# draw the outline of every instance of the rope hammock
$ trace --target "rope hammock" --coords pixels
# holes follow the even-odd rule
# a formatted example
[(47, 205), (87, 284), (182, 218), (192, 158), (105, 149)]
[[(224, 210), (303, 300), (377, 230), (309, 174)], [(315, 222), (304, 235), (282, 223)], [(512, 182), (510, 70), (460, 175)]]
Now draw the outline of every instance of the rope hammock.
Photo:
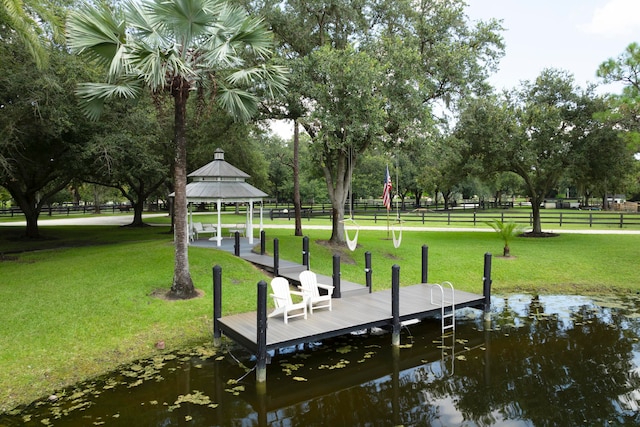
[(347, 244), (348, 248), (352, 251), (354, 251), (357, 247), (357, 243), (359, 232), (359, 227), (355, 220), (352, 217), (351, 219), (342, 221), (345, 225), (347, 221), (349, 221), (355, 225), (356, 229), (356, 231), (353, 239), (350, 239), (348, 232), (348, 230), (345, 226), (344, 230), (345, 232), (345, 237)]
[(348, 164), (349, 170), (349, 205), (350, 219), (341, 221), (344, 225), (348, 221), (355, 225), (356, 231), (354, 238), (350, 239), (346, 226), (344, 229), (347, 246), (352, 252), (356, 250), (357, 246), (357, 242), (359, 233), (359, 227), (353, 217), (352, 201), (352, 174), (353, 168), (352, 163), (353, 149), (350, 145), (349, 154)]
[(391, 226), (393, 242), (393, 244), (396, 249), (400, 247), (402, 239), (402, 229), (401, 222), (398, 218), (397, 225), (398, 223), (399, 234), (397, 238), (396, 235), (396, 229), (394, 225)]

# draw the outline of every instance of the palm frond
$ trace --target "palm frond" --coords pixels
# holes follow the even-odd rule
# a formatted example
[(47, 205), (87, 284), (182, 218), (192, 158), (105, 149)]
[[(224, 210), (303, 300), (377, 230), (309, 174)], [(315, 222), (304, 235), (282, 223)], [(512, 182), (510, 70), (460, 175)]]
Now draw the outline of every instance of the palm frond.
[[(44, 47), (45, 39), (42, 38), (42, 33), (41, 28), (32, 15), (25, 10), (25, 3), (21, 0), (2, 0), (0, 3), (0, 16), (4, 20), (3, 24), (9, 27), (22, 41), (39, 68), (43, 68), (46, 64), (48, 55)], [(42, 11), (36, 9), (36, 14), (40, 15)]]
[(218, 101), (222, 108), (226, 110), (230, 114), (241, 121), (247, 121), (257, 113), (257, 98), (252, 94), (243, 90), (235, 88), (222, 87), (218, 97)]
[(119, 17), (105, 6), (96, 9), (86, 7), (70, 12), (67, 24), (67, 35), (68, 45), (73, 53), (85, 53), (102, 64), (111, 66), (111, 62), (118, 52), (121, 45), (126, 42), (126, 28), (124, 20)]
[(230, 40), (231, 43), (239, 43), (244, 45), (260, 58), (270, 57), (274, 47), (273, 34), (264, 27), (262, 19), (250, 17), (243, 21), (241, 27)]
[(232, 85), (246, 85), (257, 81), (265, 90), (272, 97), (279, 93), (284, 93), (288, 81), (286, 68), (274, 65), (262, 65), (260, 66), (238, 70), (234, 72), (227, 77), (227, 81)]
[(524, 229), (523, 225), (512, 222), (504, 222), (498, 219), (494, 219), (485, 223), (490, 226), (497, 232), (506, 244), (514, 237), (519, 233), (521, 233)]
[(76, 95), (80, 97), (82, 110), (85, 115), (92, 120), (97, 120), (102, 113), (104, 106), (104, 102), (108, 99), (114, 97), (133, 98), (139, 95), (141, 89), (140, 82), (132, 79), (126, 82), (122, 82), (118, 84), (100, 83), (85, 83), (79, 84), (76, 90)]

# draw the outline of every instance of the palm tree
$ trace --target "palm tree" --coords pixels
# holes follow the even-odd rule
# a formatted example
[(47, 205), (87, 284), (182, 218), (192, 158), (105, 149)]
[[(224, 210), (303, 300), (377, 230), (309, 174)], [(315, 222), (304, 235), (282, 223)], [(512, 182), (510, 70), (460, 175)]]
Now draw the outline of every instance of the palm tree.
[[(48, 60), (47, 45), (51, 40), (61, 41), (62, 35), (60, 14), (60, 8), (53, 3), (46, 0), (2, 0), (0, 4), (0, 27), (8, 28), (13, 35), (24, 44), (39, 69), (44, 68)], [(7, 42), (6, 35), (3, 35), (3, 42)]]
[(493, 219), (492, 221), (487, 222), (499, 235), (502, 239), (504, 243), (503, 254), (504, 257), (510, 257), (510, 250), (509, 243), (512, 238), (523, 231), (523, 226), (512, 222), (503, 222), (497, 219)]
[(258, 19), (249, 17), (243, 10), (220, 0), (129, 0), (122, 3), (122, 9), (114, 11), (105, 6), (94, 7), (86, 6), (70, 14), (67, 27), (69, 47), (74, 53), (84, 54), (108, 69), (105, 83), (86, 83), (78, 87), (77, 93), (84, 101), (85, 114), (94, 119), (99, 117), (106, 99), (116, 96), (137, 97), (144, 88), (150, 90), (154, 95), (167, 94), (174, 99), (174, 128), (175, 160), (174, 169), (175, 205), (175, 259), (174, 274), (170, 295), (177, 298), (190, 298), (196, 294), (189, 270), (188, 258), (186, 144), (187, 102), (191, 93), (203, 94), (203, 100), (216, 100), (237, 119), (248, 120), (257, 110), (257, 91), (262, 90), (272, 95), (274, 91), (283, 91), (286, 80), (283, 67), (268, 66), (265, 62), (272, 54), (272, 36)]

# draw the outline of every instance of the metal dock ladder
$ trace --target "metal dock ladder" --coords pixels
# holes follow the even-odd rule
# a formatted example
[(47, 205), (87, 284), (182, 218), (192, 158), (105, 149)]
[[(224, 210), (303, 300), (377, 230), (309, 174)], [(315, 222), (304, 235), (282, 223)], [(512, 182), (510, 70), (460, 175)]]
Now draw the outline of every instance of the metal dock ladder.
[[(448, 330), (455, 331), (455, 297), (453, 285), (450, 282), (446, 281), (441, 284), (436, 284), (432, 285), (431, 290), (431, 304), (436, 305), (439, 303), (434, 300), (434, 289), (439, 289), (441, 298), (439, 302), (441, 309), (441, 316), (442, 334), (444, 335)], [(451, 292), (451, 296), (450, 300), (445, 297), (445, 291), (443, 286), (450, 288)]]

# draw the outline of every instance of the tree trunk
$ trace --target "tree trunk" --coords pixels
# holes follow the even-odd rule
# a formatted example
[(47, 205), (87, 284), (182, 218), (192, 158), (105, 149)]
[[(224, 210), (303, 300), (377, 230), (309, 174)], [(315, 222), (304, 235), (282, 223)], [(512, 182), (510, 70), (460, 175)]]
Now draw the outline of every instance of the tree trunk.
[(542, 202), (544, 196), (536, 196), (531, 196), (532, 211), (533, 221), (533, 225), (532, 234), (538, 234), (542, 233), (541, 225), (540, 210), (541, 210), (540, 205)]
[(188, 83), (182, 78), (176, 77), (173, 82), (172, 95), (174, 99), (175, 115), (174, 132), (175, 154), (174, 177), (175, 194), (174, 203), (174, 226), (175, 252), (174, 275), (170, 293), (171, 297), (186, 299), (196, 296), (195, 288), (190, 274), (188, 256), (187, 206), (186, 189), (187, 180), (186, 143), (186, 106), (189, 93)]
[(450, 200), (449, 202), (452, 192), (450, 191), (443, 192), (445, 191), (441, 192), (444, 202), (444, 209), (447, 210), (448, 210), (450, 205)]
[[(334, 244), (346, 245), (346, 240), (344, 236), (344, 206), (346, 201), (347, 191), (350, 183), (349, 178), (349, 168), (347, 164), (347, 158), (343, 154), (339, 154), (336, 164), (336, 168), (335, 181), (329, 170), (326, 166), (323, 167), (325, 178), (329, 192), (329, 196), (332, 204), (332, 234), (329, 241)], [(353, 160), (350, 165), (353, 169)]]
[(293, 159), (293, 198), (295, 217), (295, 236), (302, 236), (301, 202), (299, 176), (299, 127), (297, 119), (294, 120)]
[(21, 194), (16, 191), (11, 191), (11, 188), (8, 188), (9, 192), (20, 208), (24, 215), (26, 220), (25, 237), (32, 239), (37, 239), (41, 237), (39, 233), (38, 220), (41, 208), (41, 206), (36, 199), (35, 194), (31, 193), (25, 194)]
[(93, 193), (94, 209), (94, 214), (101, 214), (100, 197), (100, 195), (98, 191), (98, 186), (95, 184), (92, 185), (93, 189)]
[(135, 227), (141, 227), (145, 226), (142, 216), (144, 208), (144, 200), (138, 200), (134, 203), (132, 203), (132, 205), (134, 212), (133, 220), (130, 226)]

